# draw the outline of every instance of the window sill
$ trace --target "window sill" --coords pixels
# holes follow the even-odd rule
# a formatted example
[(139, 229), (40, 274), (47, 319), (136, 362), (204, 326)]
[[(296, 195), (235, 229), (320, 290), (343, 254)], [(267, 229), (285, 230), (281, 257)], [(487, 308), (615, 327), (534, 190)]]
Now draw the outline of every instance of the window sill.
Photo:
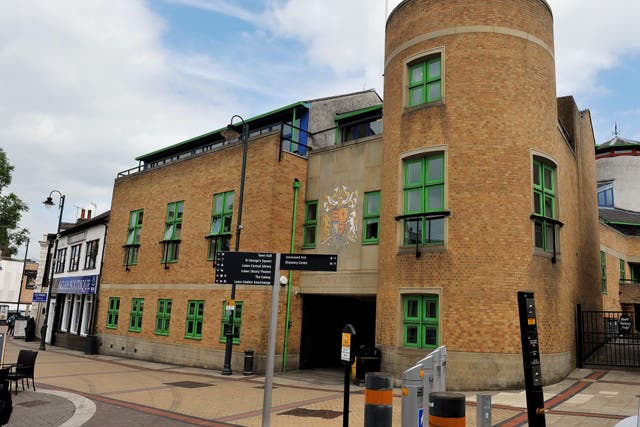
[(106, 328), (109, 329), (115, 329), (113, 330), (117, 329), (117, 325), (115, 326), (111, 326), (107, 325)]
[(169, 336), (169, 333), (168, 332), (164, 333), (165, 332), (154, 331), (155, 335), (162, 336)]
[(362, 241), (362, 245), (364, 246), (375, 245), (379, 245), (379, 241), (378, 240), (376, 241)]
[[(535, 248), (533, 254), (533, 256), (541, 257), (543, 258), (552, 259), (553, 257), (553, 253), (545, 251), (545, 250), (539, 248)], [(563, 260), (560, 253), (556, 253), (556, 262)]]
[(439, 107), (444, 106), (445, 102), (441, 99), (442, 100), (434, 101), (430, 102), (412, 106), (405, 106), (403, 114), (408, 114), (427, 108)]
[(302, 249), (314, 249), (317, 247), (314, 245), (312, 246), (302, 246)]
[[(448, 251), (447, 250), (446, 246), (443, 242), (442, 244), (422, 245), (419, 246), (420, 253), (440, 253)], [(416, 252), (416, 245), (410, 246), (400, 246), (397, 251), (395, 255), (408, 255), (410, 254), (415, 256)]]
[(197, 340), (199, 341), (203, 338), (201, 337), (196, 337), (188, 336), (184, 336), (185, 339)]
[(174, 264), (178, 263), (178, 260), (166, 260), (168, 261), (163, 260), (162, 259), (161, 264), (165, 265), (166, 264)]

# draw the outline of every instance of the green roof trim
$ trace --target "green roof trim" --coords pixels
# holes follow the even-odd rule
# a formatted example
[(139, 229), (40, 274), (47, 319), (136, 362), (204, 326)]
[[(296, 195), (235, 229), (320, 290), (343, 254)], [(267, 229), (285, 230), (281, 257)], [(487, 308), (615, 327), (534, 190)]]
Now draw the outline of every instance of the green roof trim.
[(605, 220), (603, 221), (607, 224), (617, 225), (628, 226), (635, 226), (640, 227), (640, 223), (625, 222), (617, 221), (611, 221)]
[(335, 120), (336, 122), (339, 121), (352, 117), (379, 110), (382, 110), (383, 106), (383, 104), (379, 104), (379, 105), (369, 107), (349, 112), (341, 114), (336, 115)]
[[(154, 156), (168, 150), (174, 149), (199, 139), (218, 134), (227, 129), (227, 126), (180, 142), (154, 151), (137, 157), (134, 159), (140, 161), (144, 161), (146, 158)], [(308, 103), (299, 101), (271, 111), (252, 117), (244, 121), (248, 124), (257, 120), (289, 110), (293, 110), (301, 107), (305, 108), (309, 108)]]

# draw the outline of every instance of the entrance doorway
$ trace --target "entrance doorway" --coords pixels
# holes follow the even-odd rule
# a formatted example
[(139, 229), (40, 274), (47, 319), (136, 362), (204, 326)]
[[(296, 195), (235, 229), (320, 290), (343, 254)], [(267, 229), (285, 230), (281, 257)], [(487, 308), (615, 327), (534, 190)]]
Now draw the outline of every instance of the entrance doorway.
[(342, 367), (340, 360), (341, 335), (343, 327), (347, 324), (353, 325), (356, 331), (356, 349), (363, 345), (373, 348), (375, 344), (375, 323), (376, 303), (375, 296), (346, 296), (324, 295), (303, 295), (302, 335), (301, 342), (300, 369), (335, 368)]

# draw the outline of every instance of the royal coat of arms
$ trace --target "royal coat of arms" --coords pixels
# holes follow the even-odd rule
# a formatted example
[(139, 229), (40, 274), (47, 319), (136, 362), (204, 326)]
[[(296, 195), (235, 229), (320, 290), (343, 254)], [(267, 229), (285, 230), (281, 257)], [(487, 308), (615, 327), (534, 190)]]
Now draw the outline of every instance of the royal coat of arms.
[(356, 209), (358, 198), (358, 191), (349, 192), (346, 184), (335, 188), (331, 195), (325, 195), (323, 203), (324, 214), (322, 218), (322, 229), (323, 239), (321, 243), (327, 245), (331, 248), (338, 250), (344, 249), (350, 244), (356, 242), (357, 232)]

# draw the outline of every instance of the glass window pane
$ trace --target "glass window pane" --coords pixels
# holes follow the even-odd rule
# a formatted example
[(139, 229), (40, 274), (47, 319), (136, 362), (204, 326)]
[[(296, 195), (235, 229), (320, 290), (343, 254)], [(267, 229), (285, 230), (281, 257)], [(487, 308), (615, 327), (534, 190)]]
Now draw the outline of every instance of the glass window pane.
[(196, 325), (196, 335), (201, 335), (202, 333), (202, 322), (197, 322)]
[(172, 203), (168, 205), (167, 220), (168, 221), (173, 221), (174, 217), (174, 215), (175, 205)]
[(216, 235), (220, 234), (222, 226), (222, 218), (220, 217), (216, 217), (212, 219), (212, 224), (210, 232), (211, 235)]
[(421, 242), (421, 225), (422, 221), (409, 220), (405, 220), (404, 235), (404, 245), (410, 245), (418, 243), (419, 239)]
[(172, 304), (172, 300), (168, 300), (166, 303), (166, 313), (169, 314), (171, 313)]
[(437, 186), (433, 187), (430, 187), (427, 189), (428, 193), (428, 204), (427, 211), (438, 211), (442, 210), (444, 205), (443, 202), (443, 190), (444, 190), (443, 186)]
[(538, 192), (534, 192), (534, 212), (537, 214), (542, 215), (542, 201), (541, 194)]
[(410, 106), (422, 104), (424, 102), (423, 99), (423, 95), (424, 87), (420, 86), (421, 87), (417, 87), (410, 90)]
[(535, 247), (539, 248), (543, 248), (544, 247), (543, 240), (542, 225), (542, 221), (534, 221)]
[(175, 226), (173, 238), (176, 239), (180, 239), (181, 237), (181, 233), (182, 223), (177, 223)]
[(203, 316), (204, 305), (205, 304), (201, 303), (199, 304), (198, 305), (198, 315), (199, 317)]
[(554, 214), (553, 203), (554, 201), (552, 197), (546, 196), (545, 197), (545, 210), (544, 215), (547, 217), (554, 218)]
[(422, 212), (422, 201), (421, 199), (422, 189), (418, 188), (418, 189), (409, 190), (405, 191), (407, 200), (406, 201), (406, 213)]
[(546, 251), (551, 252), (553, 251), (553, 240), (554, 226), (551, 224), (546, 224)]
[(413, 84), (422, 82), (424, 79), (423, 63), (411, 67), (410, 72), (410, 83)]
[(374, 214), (379, 213), (380, 209), (379, 202), (379, 193), (373, 193), (368, 195), (367, 200), (367, 206), (368, 204), (366, 211), (368, 214)]
[(316, 231), (315, 230), (315, 226), (307, 226), (305, 230), (306, 230), (305, 236), (305, 240), (304, 244), (314, 245), (315, 241), (315, 235)]
[(427, 180), (430, 181), (442, 181), (444, 178), (444, 159), (441, 155), (436, 157), (428, 159), (428, 167), (427, 171), (428, 173)]
[(165, 331), (169, 331), (170, 327), (170, 318), (166, 318), (165, 321)]
[(409, 344), (418, 344), (418, 329), (416, 325), (407, 325), (405, 328), (405, 335), (406, 343)]
[(366, 222), (365, 237), (367, 239), (378, 239), (378, 233), (379, 225), (378, 220), (367, 220)]
[(232, 192), (228, 193), (227, 192), (225, 199), (225, 210), (226, 212), (230, 212), (233, 210), (234, 198), (234, 193)]
[(425, 317), (428, 318), (437, 318), (437, 301), (428, 299), (430, 300), (426, 300), (426, 310)]
[(229, 233), (231, 232), (231, 228), (232, 218), (230, 215), (227, 215), (223, 217), (223, 233)]
[(552, 169), (545, 167), (544, 170), (544, 188), (553, 191), (553, 173)]
[(436, 346), (437, 344), (437, 327), (430, 326), (426, 326), (424, 330), (425, 330), (425, 338), (424, 343), (427, 345), (432, 346)]
[(163, 324), (162, 319), (163, 318), (157, 318), (156, 321), (156, 330), (162, 331), (161, 330), (163, 329), (162, 324)]
[(430, 61), (427, 66), (427, 74), (428, 80), (439, 79), (441, 74), (441, 61), (439, 58), (436, 60)]
[(167, 224), (166, 227), (164, 235), (164, 240), (170, 240), (172, 237), (173, 225), (171, 224)]
[(534, 162), (533, 173), (533, 177), (534, 185), (540, 186), (540, 164), (536, 162)]
[(317, 204), (313, 203), (314, 204), (308, 204), (307, 207), (307, 220), (311, 221), (315, 221), (317, 216)]
[(433, 220), (429, 220), (429, 230), (428, 243), (444, 242), (444, 218)]
[(406, 176), (405, 180), (407, 185), (417, 185), (422, 184), (422, 175), (423, 177), (422, 170), (423, 162), (420, 160), (416, 161), (406, 162)]
[(427, 102), (440, 100), (441, 94), (441, 84), (438, 80), (438, 82), (431, 83), (427, 85)]
[(223, 194), (219, 194), (214, 196), (214, 213), (217, 214), (221, 214), (223, 210)]
[(139, 211), (137, 217), (138, 218), (137, 225), (140, 226), (141, 226), (143, 221), (143, 211)]
[(419, 314), (419, 300), (417, 299), (409, 299), (406, 303), (406, 317), (409, 318), (418, 318)]

